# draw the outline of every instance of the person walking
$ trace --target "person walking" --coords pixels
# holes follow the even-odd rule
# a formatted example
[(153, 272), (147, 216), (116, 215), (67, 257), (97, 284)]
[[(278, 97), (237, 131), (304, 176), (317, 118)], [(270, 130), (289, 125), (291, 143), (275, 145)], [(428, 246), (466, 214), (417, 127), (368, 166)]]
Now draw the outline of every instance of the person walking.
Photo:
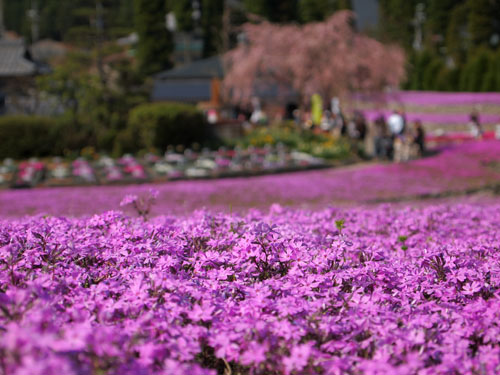
[(425, 132), (422, 124), (420, 120), (418, 119), (414, 121), (413, 138), (413, 142), (418, 148), (418, 156), (421, 157), (424, 155), (425, 151)]

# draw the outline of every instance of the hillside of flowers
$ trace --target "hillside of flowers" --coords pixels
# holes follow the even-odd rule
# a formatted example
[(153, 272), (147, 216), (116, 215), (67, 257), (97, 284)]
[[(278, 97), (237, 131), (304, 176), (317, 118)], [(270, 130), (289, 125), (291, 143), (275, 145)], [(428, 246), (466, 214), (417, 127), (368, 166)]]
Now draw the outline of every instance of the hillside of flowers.
[[(387, 205), (369, 208), (331, 208), (313, 211), (272, 206), (266, 211), (251, 210), (241, 215), (200, 210), (186, 216), (130, 216), (114, 211), (79, 219), (45, 216), (0, 221), (0, 375), (10, 374), (339, 374), (362, 375), (389, 374), (495, 374), (500, 372), (500, 203), (490, 204), (446, 204), (415, 208), (397, 208)], [(134, 197), (127, 197), (122, 204), (137, 202)]]
[[(154, 375), (300, 375), (486, 375), (500, 373), (500, 201), (496, 195), (500, 178), (500, 141), (491, 140), (446, 147), (433, 156), (400, 164), (377, 164), (259, 177), (120, 186), (63, 187), (0, 191), (0, 375)], [(488, 193), (465, 198), (461, 195), (478, 191)], [(421, 200), (450, 195), (453, 199)], [(381, 201), (398, 201), (390, 204), (372, 204)]]
[(0, 190), (0, 217), (17, 217), (25, 215), (42, 214), (80, 216), (116, 209), (124, 195), (141, 195), (153, 188), (160, 192), (152, 213), (157, 215), (170, 213), (183, 214), (203, 207), (227, 211), (243, 211), (253, 208), (267, 209), (272, 203), (279, 203), (285, 206), (316, 208), (331, 204), (352, 204), (413, 199), (423, 196), (437, 196), (450, 193), (460, 193), (498, 185), (500, 181), (500, 140), (490, 140), (465, 143), (444, 148), (434, 156), (399, 164), (371, 164), (329, 169), (254, 177), (196, 181), (177, 181), (160, 184), (143, 184), (139, 186), (105, 186), (45, 188), (18, 190)]

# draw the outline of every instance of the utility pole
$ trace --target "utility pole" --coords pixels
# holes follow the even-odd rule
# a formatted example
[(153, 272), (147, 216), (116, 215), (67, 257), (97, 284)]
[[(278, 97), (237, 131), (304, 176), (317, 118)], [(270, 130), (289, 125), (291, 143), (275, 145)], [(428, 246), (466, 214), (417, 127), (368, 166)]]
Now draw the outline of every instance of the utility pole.
[(28, 17), (30, 18), (31, 22), (31, 34), (32, 44), (39, 40), (39, 24), (40, 16), (39, 18), (38, 0), (32, 0), (31, 5), (31, 9), (28, 10)]
[(416, 5), (415, 16), (412, 22), (415, 28), (415, 32), (413, 46), (414, 50), (418, 51), (422, 51), (423, 39), (423, 25), (426, 19), (425, 12), (425, 3), (419, 3)]

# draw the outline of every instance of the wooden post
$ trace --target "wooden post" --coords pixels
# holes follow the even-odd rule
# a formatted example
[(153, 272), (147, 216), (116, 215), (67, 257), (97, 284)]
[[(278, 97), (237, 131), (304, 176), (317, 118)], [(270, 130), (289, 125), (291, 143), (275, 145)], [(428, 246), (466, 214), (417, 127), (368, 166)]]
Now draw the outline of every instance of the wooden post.
[(215, 106), (215, 107), (219, 107), (220, 103), (220, 80), (217, 78), (213, 78), (211, 81), (211, 96), (210, 100), (211, 104)]

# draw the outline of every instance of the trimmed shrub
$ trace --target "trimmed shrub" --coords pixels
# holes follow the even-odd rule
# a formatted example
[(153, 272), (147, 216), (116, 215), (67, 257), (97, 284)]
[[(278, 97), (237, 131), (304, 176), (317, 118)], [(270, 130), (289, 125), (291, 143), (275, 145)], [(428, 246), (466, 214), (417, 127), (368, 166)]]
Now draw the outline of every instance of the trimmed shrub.
[(188, 146), (196, 142), (204, 144), (209, 140), (210, 136), (209, 128), (203, 113), (194, 106), (186, 104), (176, 103), (146, 103), (138, 106), (131, 110), (129, 116), (128, 128), (123, 136), (131, 141), (136, 142), (139, 148), (149, 150), (156, 149), (161, 150), (165, 150), (168, 145), (181, 145)]
[(53, 118), (33, 116), (5, 116), (0, 118), (0, 159), (8, 157), (17, 159), (35, 156), (45, 156), (61, 154), (64, 141), (62, 139), (62, 129), (63, 123)]

